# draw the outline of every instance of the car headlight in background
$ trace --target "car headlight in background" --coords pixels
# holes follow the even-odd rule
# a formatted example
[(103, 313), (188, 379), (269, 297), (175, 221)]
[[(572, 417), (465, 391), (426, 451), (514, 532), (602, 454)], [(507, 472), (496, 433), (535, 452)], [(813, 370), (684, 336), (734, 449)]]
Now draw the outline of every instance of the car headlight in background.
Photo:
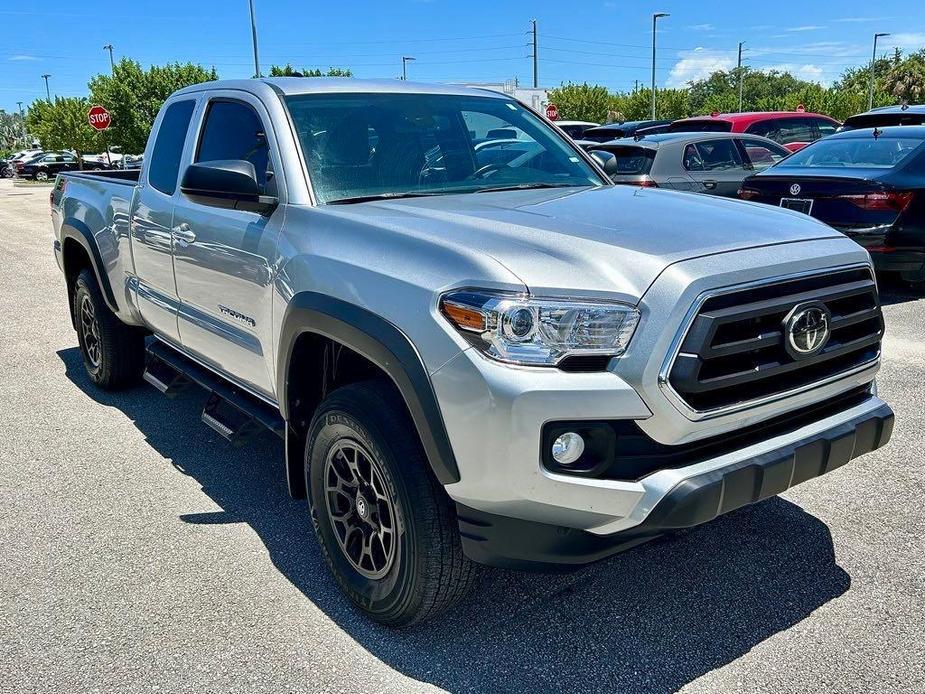
[(609, 355), (616, 356), (624, 352), (639, 321), (639, 312), (632, 306), (616, 302), (558, 299), (465, 290), (444, 294), (440, 300), (440, 311), (471, 344), (490, 357), (508, 363), (524, 365), (554, 365), (567, 356)]

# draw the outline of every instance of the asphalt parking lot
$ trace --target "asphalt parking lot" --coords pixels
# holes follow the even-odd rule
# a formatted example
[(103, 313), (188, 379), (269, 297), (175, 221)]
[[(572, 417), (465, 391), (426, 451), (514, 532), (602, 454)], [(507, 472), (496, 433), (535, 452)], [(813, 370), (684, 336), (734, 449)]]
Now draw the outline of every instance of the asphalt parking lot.
[(925, 692), (925, 474), (925, 298), (895, 285), (883, 288), (888, 332), (879, 389), (898, 417), (892, 444), (819, 479), (698, 529), (666, 538), (572, 574), (550, 576), (491, 571), (469, 601), (436, 623), (397, 633), (370, 624), (340, 596), (318, 553), (304, 505), (286, 496), (281, 444), (267, 435), (238, 450), (223, 442), (198, 420), (205, 394), (191, 391), (170, 402), (146, 385), (117, 395), (95, 391), (84, 374), (51, 246), (47, 188), (25, 189), (0, 180), (0, 315), (6, 316), (0, 349), (0, 692), (58, 691), (447, 691), (720, 692)]

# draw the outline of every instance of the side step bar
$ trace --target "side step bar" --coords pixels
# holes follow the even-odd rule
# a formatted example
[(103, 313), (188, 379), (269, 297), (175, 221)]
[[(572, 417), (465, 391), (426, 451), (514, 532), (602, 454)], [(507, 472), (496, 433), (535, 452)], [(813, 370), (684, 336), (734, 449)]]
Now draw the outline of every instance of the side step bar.
[(227, 440), (237, 445), (243, 444), (248, 437), (262, 427), (285, 439), (285, 423), (278, 410), (248, 393), (159, 340), (154, 340), (147, 349), (147, 361), (143, 379), (168, 397), (173, 397), (192, 382), (210, 392), (201, 417), (202, 421)]

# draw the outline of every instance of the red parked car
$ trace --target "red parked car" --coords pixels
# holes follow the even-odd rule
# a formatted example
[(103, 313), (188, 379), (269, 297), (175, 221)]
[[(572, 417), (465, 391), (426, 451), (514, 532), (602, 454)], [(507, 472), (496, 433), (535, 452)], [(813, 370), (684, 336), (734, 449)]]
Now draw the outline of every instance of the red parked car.
[(815, 140), (834, 133), (841, 123), (827, 116), (798, 110), (790, 112), (754, 112), (723, 114), (715, 113), (709, 116), (688, 118), (675, 121), (668, 128), (668, 132), (725, 132), (746, 133), (766, 137), (782, 145), (792, 152), (796, 152)]

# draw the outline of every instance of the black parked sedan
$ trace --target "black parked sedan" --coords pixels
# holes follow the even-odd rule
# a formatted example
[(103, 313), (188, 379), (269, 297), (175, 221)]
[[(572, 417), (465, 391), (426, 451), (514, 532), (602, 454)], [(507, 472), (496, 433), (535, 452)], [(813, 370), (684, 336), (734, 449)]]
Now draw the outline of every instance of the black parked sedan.
[(75, 171), (82, 168), (86, 170), (99, 170), (107, 167), (103, 164), (84, 161), (82, 165), (74, 155), (68, 152), (49, 152), (27, 162), (22, 166), (18, 168), (18, 176), (25, 178), (33, 178), (40, 181), (48, 180), (63, 171)]
[(744, 199), (777, 205), (811, 215), (843, 232), (868, 249), (878, 270), (899, 272), (906, 281), (925, 282), (925, 126), (896, 126), (879, 129), (870, 128), (846, 131), (815, 142), (772, 167), (744, 181), (738, 196)]

